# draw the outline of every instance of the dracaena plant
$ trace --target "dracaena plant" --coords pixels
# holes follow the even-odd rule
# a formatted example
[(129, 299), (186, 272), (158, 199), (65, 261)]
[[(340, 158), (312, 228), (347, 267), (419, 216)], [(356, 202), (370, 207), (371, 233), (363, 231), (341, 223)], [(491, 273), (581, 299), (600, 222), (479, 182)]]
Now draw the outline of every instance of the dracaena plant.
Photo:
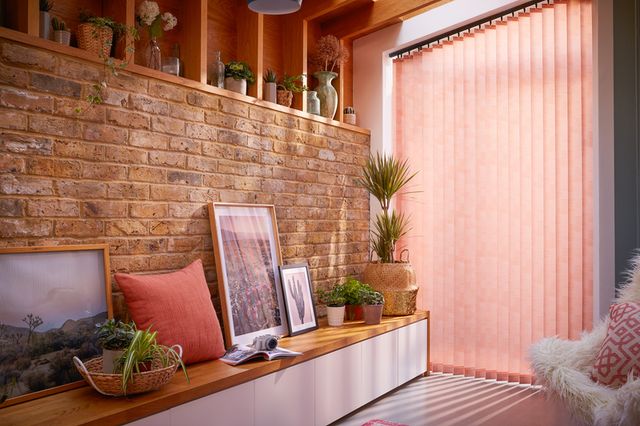
[(403, 213), (397, 213), (391, 209), (391, 203), (393, 196), (401, 190), (415, 177), (416, 173), (410, 173), (407, 160), (402, 161), (390, 156), (378, 154), (370, 156), (363, 169), (363, 177), (356, 181), (371, 193), (379, 202), (382, 210), (376, 217), (372, 234), (372, 249), (382, 263), (395, 263), (396, 242), (409, 231), (409, 220)]

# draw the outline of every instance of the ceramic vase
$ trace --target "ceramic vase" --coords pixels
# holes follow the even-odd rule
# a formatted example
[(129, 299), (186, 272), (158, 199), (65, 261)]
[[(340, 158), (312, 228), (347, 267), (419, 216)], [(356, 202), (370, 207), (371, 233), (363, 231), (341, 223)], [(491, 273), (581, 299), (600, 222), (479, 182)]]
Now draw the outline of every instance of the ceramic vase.
[(345, 306), (335, 307), (327, 306), (327, 310), (328, 326), (342, 326), (344, 321), (345, 310)]
[(247, 86), (246, 79), (237, 80), (232, 77), (226, 77), (224, 81), (225, 83), (225, 89), (241, 94), (246, 95), (247, 90)]
[(337, 92), (332, 85), (332, 80), (336, 78), (339, 74), (329, 71), (320, 71), (313, 74), (319, 83), (316, 89), (317, 94), (320, 101), (320, 115), (327, 118), (332, 119), (334, 118), (337, 110), (338, 100)]
[(266, 82), (264, 85), (264, 89), (263, 98), (264, 100), (269, 102), (276, 103), (277, 97), (277, 84), (274, 82)]
[(71, 36), (71, 32), (70, 31), (62, 30), (57, 30), (55, 31), (54, 32), (54, 41), (55, 41), (61, 44), (68, 46), (70, 45)]
[(317, 95), (317, 91), (308, 91), (307, 94), (307, 112), (311, 114), (320, 115), (320, 100)]

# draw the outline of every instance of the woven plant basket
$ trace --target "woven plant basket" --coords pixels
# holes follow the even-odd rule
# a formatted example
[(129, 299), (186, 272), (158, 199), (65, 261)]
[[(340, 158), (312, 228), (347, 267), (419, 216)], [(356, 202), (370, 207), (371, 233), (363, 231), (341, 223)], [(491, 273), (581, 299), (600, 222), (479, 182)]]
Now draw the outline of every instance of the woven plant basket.
[(369, 262), (363, 272), (363, 282), (370, 284), (376, 291), (393, 290), (408, 290), (415, 286), (416, 282), (416, 277), (415, 272), (410, 263), (385, 263)]
[[(76, 367), (87, 383), (100, 393), (109, 396), (122, 396), (142, 393), (157, 389), (168, 383), (173, 378), (179, 364), (175, 361), (166, 367), (162, 367), (161, 360), (155, 359), (152, 363), (151, 370), (139, 373), (133, 373), (133, 377), (131, 381), (127, 386), (126, 395), (123, 391), (122, 386), (122, 374), (107, 374), (102, 372), (102, 357), (94, 358), (84, 363), (78, 358), (74, 356), (73, 360)], [(182, 348), (178, 345), (173, 346), (180, 356), (182, 356)]]
[(78, 46), (82, 49), (92, 52), (102, 57), (109, 58), (113, 39), (113, 30), (108, 27), (98, 27), (92, 24), (86, 23), (78, 24), (77, 33)]

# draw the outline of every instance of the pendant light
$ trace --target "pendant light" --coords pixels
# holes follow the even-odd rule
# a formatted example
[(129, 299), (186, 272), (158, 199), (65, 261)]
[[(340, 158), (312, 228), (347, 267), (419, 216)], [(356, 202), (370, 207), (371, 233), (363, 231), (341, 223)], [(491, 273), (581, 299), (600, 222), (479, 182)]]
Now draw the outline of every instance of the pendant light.
[(301, 6), (302, 0), (248, 0), (248, 5), (249, 9), (257, 13), (272, 15), (279, 15), (291, 13), (298, 11)]

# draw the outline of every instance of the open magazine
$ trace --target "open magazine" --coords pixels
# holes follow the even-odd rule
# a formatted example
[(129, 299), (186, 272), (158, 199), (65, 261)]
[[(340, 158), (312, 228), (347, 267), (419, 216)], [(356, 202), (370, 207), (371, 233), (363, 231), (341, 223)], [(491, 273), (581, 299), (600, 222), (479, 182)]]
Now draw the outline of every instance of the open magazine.
[(271, 361), (278, 358), (291, 357), (303, 354), (302, 353), (289, 350), (279, 347), (269, 351), (265, 350), (257, 350), (250, 346), (242, 345), (233, 345), (219, 360), (231, 365), (237, 365), (252, 359), (261, 358)]

